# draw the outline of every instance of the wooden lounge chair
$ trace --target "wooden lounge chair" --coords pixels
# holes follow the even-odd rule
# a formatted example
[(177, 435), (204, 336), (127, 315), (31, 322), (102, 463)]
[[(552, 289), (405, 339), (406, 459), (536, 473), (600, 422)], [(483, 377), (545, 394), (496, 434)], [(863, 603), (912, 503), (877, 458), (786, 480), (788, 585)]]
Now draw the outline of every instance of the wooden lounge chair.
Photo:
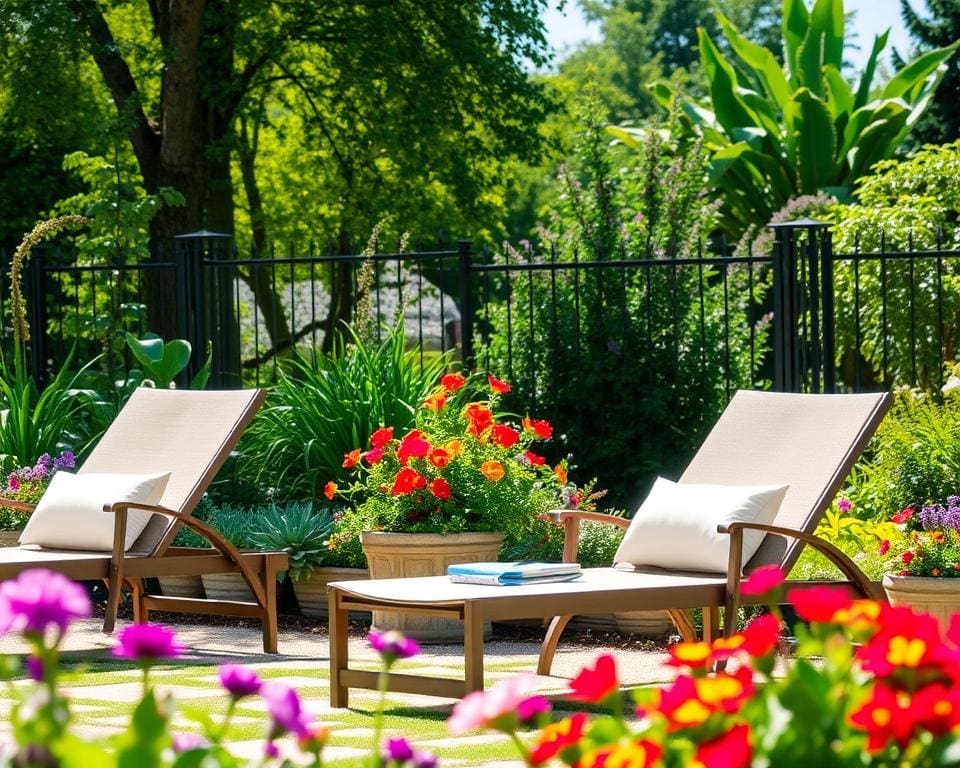
[[(805, 543), (817, 549), (837, 565), (855, 591), (878, 598), (877, 589), (842, 552), (812, 535), (816, 526), (892, 402), (889, 394), (818, 395), (741, 391), (735, 395), (678, 482), (736, 485), (790, 485), (773, 525), (733, 524), (722, 530), (730, 535), (730, 564), (726, 574), (710, 574), (646, 568), (588, 568), (579, 581), (506, 587), (451, 583), (446, 576), (345, 582), (330, 584), (330, 658), (332, 707), (347, 706), (349, 687), (376, 688), (377, 674), (348, 667), (346, 622), (348, 610), (383, 610), (442, 616), (464, 621), (465, 680), (390, 675), (390, 686), (396, 691), (456, 697), (483, 687), (483, 621), (516, 618), (551, 619), (541, 650), (538, 674), (549, 674), (558, 640), (572, 614), (638, 610), (668, 610), (686, 640), (696, 639), (687, 610), (704, 608), (704, 634), (708, 639), (718, 634), (720, 611), (724, 613), (724, 633), (734, 631), (738, 607), (744, 602), (740, 596), (742, 535), (745, 528), (766, 531), (765, 540), (744, 571), (772, 562), (789, 571)], [(603, 514), (563, 510), (553, 514), (565, 530), (564, 560), (574, 560), (580, 520), (602, 521), (626, 527), (630, 522)]]
[[(170, 477), (158, 506), (126, 502), (105, 505), (104, 510), (116, 514), (112, 552), (77, 551), (20, 546), (0, 549), (0, 579), (10, 578), (30, 567), (46, 567), (76, 580), (104, 580), (109, 588), (104, 627), (107, 634), (113, 630), (122, 589), (126, 588), (132, 595), (135, 622), (147, 622), (149, 610), (157, 610), (259, 618), (262, 622), (264, 652), (277, 652), (276, 575), (288, 565), (285, 552), (256, 553), (240, 552), (214, 530), (189, 516), (265, 398), (264, 390), (195, 391), (140, 388), (136, 390), (77, 473), (95, 472), (141, 474), (170, 471)], [(143, 578), (228, 572), (241, 573), (255, 597), (255, 602), (220, 601), (148, 595), (143, 590)], [(155, 513), (128, 552), (123, 547), (129, 509), (141, 509)], [(214, 550), (170, 547), (172, 541), (181, 525), (191, 529), (210, 542)], [(9, 506), (31, 509), (25, 505), (0, 501)]]

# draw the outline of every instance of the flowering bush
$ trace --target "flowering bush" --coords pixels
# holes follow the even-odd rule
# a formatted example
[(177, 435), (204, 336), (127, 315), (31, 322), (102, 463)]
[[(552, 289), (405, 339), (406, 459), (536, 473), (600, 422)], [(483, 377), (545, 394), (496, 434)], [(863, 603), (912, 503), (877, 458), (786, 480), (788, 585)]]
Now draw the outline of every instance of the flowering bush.
[(891, 517), (891, 522), (896, 524), (895, 535), (881, 541), (878, 552), (884, 557), (887, 571), (904, 575), (934, 577), (960, 577), (960, 496), (949, 496), (944, 504), (936, 503), (922, 507), (918, 515), (913, 508), (907, 508)]
[(32, 467), (24, 467), (16, 469), (8, 474), (6, 480), (0, 487), (0, 497), (11, 500), (34, 504), (40, 500), (55, 472), (61, 470), (75, 468), (75, 458), (73, 452), (65, 451), (55, 458), (46, 453), (41, 456)]
[[(586, 498), (569, 481), (564, 463), (551, 468), (534, 449), (536, 442), (549, 440), (554, 430), (548, 422), (527, 417), (518, 424), (496, 414), (499, 397), (510, 390), (510, 386), (492, 376), (465, 376), (453, 373), (443, 376), (439, 385), (420, 405), (416, 413), (415, 428), (400, 437), (390, 427), (374, 430), (366, 446), (354, 449), (344, 456), (343, 466), (356, 472), (358, 480), (342, 494), (360, 502), (344, 518), (358, 517), (365, 530), (448, 533), (471, 531), (503, 531), (510, 541), (521, 537), (539, 514), (554, 507), (579, 505)], [(341, 489), (329, 481), (323, 490), (331, 501)], [(346, 519), (340, 529), (355, 525), (356, 520)]]
[[(508, 691), (503, 685), (469, 696), (456, 706), (448, 725), (455, 734), (484, 727), (512, 734), (528, 766), (561, 763), (578, 768), (671, 768), (678, 765), (706, 768), (744, 768), (748, 766), (926, 766), (956, 764), (960, 758), (960, 687), (960, 617), (955, 617), (944, 637), (934, 617), (868, 600), (853, 600), (842, 587), (821, 586), (789, 591), (786, 597), (809, 627), (799, 627), (799, 655), (778, 677), (773, 677), (781, 623), (775, 604), (732, 637), (711, 642), (681, 643), (670, 648), (670, 663), (681, 671), (672, 685), (633, 691), (633, 717), (626, 714), (613, 657), (603, 654), (570, 683), (569, 701), (606, 707), (611, 713), (592, 717), (581, 711), (541, 726), (531, 742), (516, 735), (524, 725), (522, 712), (540, 709), (515, 682)], [(777, 593), (784, 576), (777, 568), (767, 568), (743, 584), (745, 593)], [(718, 661), (727, 665), (723, 672), (709, 673)]]

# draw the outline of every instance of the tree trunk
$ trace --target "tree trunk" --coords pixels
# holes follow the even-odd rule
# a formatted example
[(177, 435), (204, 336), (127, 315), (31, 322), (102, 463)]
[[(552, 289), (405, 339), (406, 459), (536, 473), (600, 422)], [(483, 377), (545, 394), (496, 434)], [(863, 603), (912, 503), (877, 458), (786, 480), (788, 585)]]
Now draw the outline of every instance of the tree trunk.
[[(351, 323), (353, 308), (354, 286), (353, 276), (354, 268), (353, 262), (343, 261), (335, 264), (331, 288), (330, 304), (323, 343), (323, 351), (330, 353), (343, 338), (346, 327)], [(348, 255), (351, 250), (351, 240), (350, 233), (342, 225), (338, 237), (338, 249), (341, 255)]]

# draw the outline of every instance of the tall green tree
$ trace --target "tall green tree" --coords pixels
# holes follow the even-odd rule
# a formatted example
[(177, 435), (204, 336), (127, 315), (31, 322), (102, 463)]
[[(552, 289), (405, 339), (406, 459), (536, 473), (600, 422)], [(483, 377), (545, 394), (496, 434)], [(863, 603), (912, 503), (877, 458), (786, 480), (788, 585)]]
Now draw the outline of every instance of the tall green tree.
[[(946, 73), (926, 112), (922, 115), (914, 129), (912, 139), (919, 144), (941, 144), (953, 141), (960, 136), (960, 61), (955, 57), (946, 63)], [(929, 15), (923, 17), (909, 0), (901, 0), (901, 14), (907, 29), (920, 52), (951, 45), (960, 38), (960, 0), (925, 0)], [(894, 59), (898, 66), (904, 64), (895, 50)]]
[[(842, 74), (845, 18), (842, 0), (818, 0), (809, 10), (801, 0), (783, 0), (783, 64), (778, 63), (772, 51), (749, 41), (726, 17), (716, 17), (734, 57), (727, 57), (703, 27), (699, 31), (701, 63), (709, 81), (709, 99), (703, 103), (682, 96), (670, 84), (658, 83), (654, 92), (661, 104), (671, 109), (680, 104), (685, 135), (702, 142), (712, 152), (711, 183), (724, 204), (722, 224), (731, 235), (740, 236), (749, 226), (764, 226), (792, 197), (826, 191), (842, 199), (850, 197), (854, 183), (880, 161), (891, 157), (925, 110), (945, 71), (945, 66), (960, 42), (925, 53), (900, 69), (879, 89), (874, 83), (879, 57), (886, 45), (888, 33), (876, 38), (866, 65), (856, 83), (848, 82)], [(611, 128), (612, 133), (627, 143), (640, 146), (635, 130)]]

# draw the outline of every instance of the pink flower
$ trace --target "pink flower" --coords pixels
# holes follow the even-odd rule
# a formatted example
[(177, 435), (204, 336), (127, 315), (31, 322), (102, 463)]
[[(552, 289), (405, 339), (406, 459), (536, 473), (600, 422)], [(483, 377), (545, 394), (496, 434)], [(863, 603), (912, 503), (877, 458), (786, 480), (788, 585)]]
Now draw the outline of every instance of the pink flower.
[(838, 510), (843, 513), (849, 512), (852, 508), (852, 504), (849, 500), (845, 498), (840, 498), (837, 504)]
[(203, 747), (206, 743), (203, 738), (198, 735), (189, 733), (172, 734), (172, 746), (175, 753), (180, 753)]
[(532, 673), (500, 680), (487, 690), (471, 692), (456, 704), (448, 721), (448, 727), (451, 733), (456, 735), (487, 727), (504, 731), (510, 731), (516, 724), (518, 710), (535, 686), (536, 678)]
[(382, 658), (388, 664), (392, 664), (395, 660), (409, 658), (419, 653), (420, 649), (419, 643), (415, 640), (407, 637), (394, 629), (383, 633), (372, 632), (368, 633), (368, 640), (371, 646)]
[(122, 630), (118, 638), (118, 643), (113, 649), (113, 656), (139, 661), (150, 662), (155, 660), (176, 658), (184, 654), (184, 648), (177, 642), (174, 630), (160, 625), (146, 624), (134, 624), (126, 627)]
[(272, 721), (272, 729), (269, 741), (287, 732), (300, 736), (309, 732), (310, 719), (309, 715), (303, 711), (300, 700), (296, 692), (289, 687), (279, 682), (269, 681), (262, 685), (261, 694), (267, 704), (267, 708)]
[(889, 540), (885, 539), (879, 544), (878, 550), (878, 554), (881, 556), (885, 555), (889, 550), (891, 545)]
[(785, 575), (781, 569), (776, 565), (765, 565), (754, 570), (746, 580), (741, 583), (741, 593), (744, 595), (762, 595), (772, 591), (781, 585), (785, 579)]
[(62, 634), (74, 618), (83, 618), (91, 615), (92, 607), (85, 590), (80, 586), (61, 574), (42, 568), (24, 570), (17, 578), (4, 581), (0, 586), (0, 635), (12, 630), (32, 634), (44, 634), (49, 627), (53, 626)]
[(228, 664), (220, 667), (218, 673), (221, 684), (224, 688), (234, 699), (238, 699), (259, 693), (263, 684), (255, 672), (243, 666), (234, 664)]

